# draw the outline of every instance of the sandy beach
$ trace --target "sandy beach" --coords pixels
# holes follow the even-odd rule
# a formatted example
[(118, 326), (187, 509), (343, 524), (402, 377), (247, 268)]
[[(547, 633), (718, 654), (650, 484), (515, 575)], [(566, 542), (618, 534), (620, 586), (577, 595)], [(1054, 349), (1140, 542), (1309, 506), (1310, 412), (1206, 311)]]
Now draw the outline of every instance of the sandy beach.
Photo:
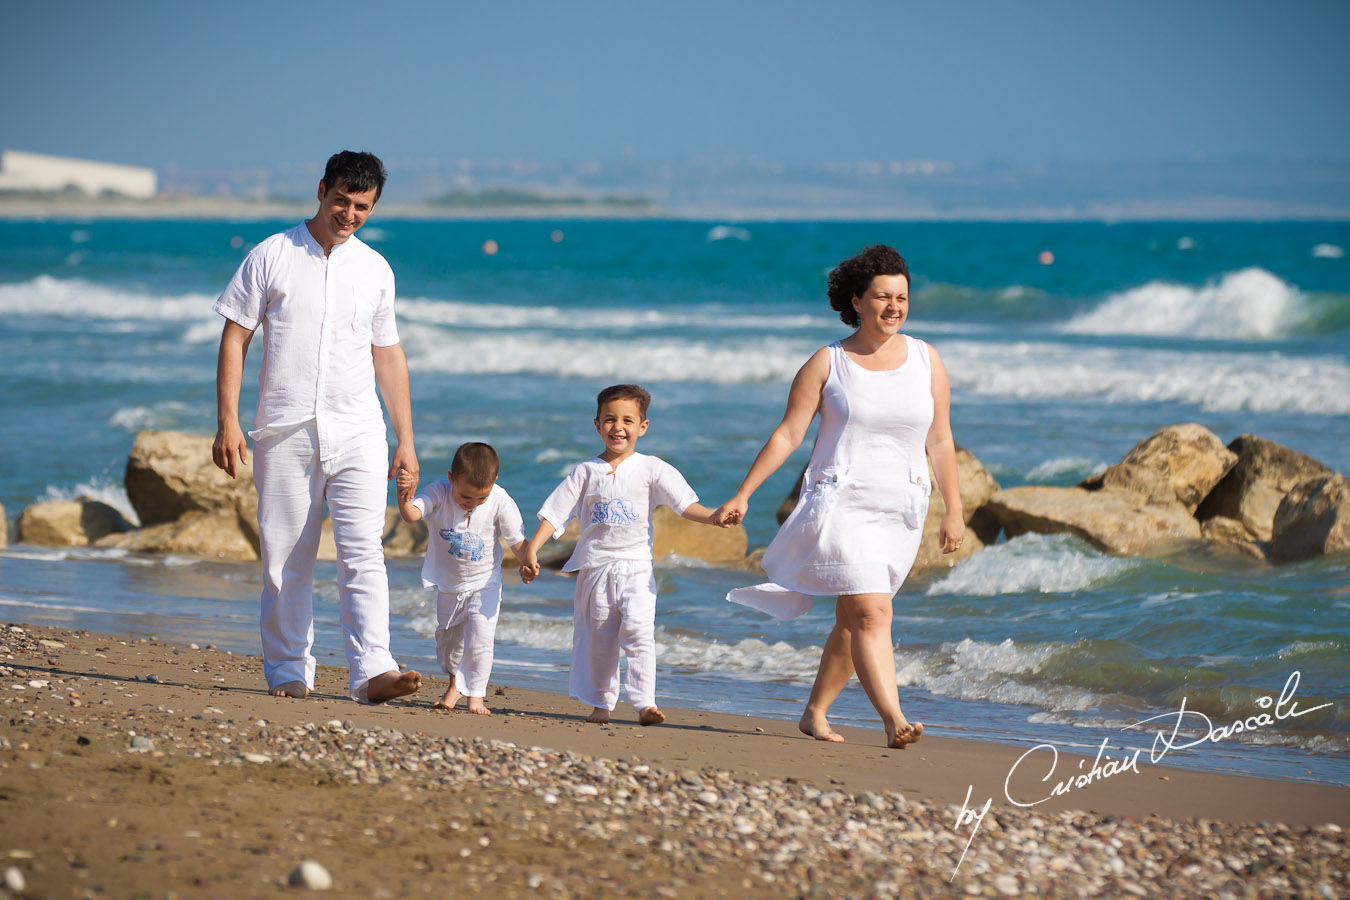
[(12, 895), (40, 897), (274, 897), (304, 859), (324, 865), (340, 896), (397, 897), (457, 889), (490, 890), (500, 896), (826, 897), (989, 896), (1344, 896), (1350, 888), (1350, 844), (1345, 834), (1350, 788), (1208, 774), (1149, 764), (1147, 760), (1029, 809), (1018, 809), (1003, 794), (1005, 778), (1019, 799), (1046, 796), (1055, 782), (1092, 770), (1093, 760), (1059, 752), (1055, 777), (1041, 784), (1045, 769), (1008, 778), (1029, 748), (930, 737), (904, 752), (878, 746), (879, 733), (845, 729), (846, 745), (808, 741), (788, 722), (667, 708), (668, 725), (642, 729), (623, 707), (609, 726), (585, 725), (580, 705), (563, 697), (494, 686), (489, 692), (490, 718), (429, 708), (444, 685), (430, 676), (417, 698), (368, 708), (345, 699), (345, 672), (321, 666), (315, 693), (303, 702), (266, 696), (259, 659), (204, 647), (16, 624), (0, 625), (0, 864)]

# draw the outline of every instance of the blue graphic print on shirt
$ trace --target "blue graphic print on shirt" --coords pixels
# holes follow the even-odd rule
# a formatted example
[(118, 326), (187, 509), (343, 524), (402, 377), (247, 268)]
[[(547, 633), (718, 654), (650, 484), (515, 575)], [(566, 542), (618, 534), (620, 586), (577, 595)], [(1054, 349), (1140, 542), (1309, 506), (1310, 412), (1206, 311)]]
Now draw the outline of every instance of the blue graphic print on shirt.
[(638, 523), (638, 518), (630, 502), (622, 497), (613, 499), (596, 501), (592, 506), (591, 524), (624, 525)]
[(449, 543), (449, 553), (459, 559), (475, 562), (482, 560), (485, 544), (481, 536), (472, 532), (462, 532), (445, 529), (441, 529), (438, 534)]

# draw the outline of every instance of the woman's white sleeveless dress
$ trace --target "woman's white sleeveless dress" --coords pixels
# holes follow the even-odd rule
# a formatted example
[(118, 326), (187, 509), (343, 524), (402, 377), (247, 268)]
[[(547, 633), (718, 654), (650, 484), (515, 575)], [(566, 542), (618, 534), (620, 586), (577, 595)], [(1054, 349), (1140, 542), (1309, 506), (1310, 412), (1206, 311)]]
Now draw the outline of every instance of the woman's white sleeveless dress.
[(787, 620), (809, 610), (812, 596), (871, 593), (895, 594), (916, 559), (931, 490), (924, 445), (933, 419), (930, 359), (927, 344), (905, 335), (907, 358), (898, 369), (871, 372), (849, 359), (838, 341), (829, 346), (830, 372), (821, 394), (819, 433), (796, 506), (764, 553), (763, 567), (773, 582), (732, 590), (727, 599)]

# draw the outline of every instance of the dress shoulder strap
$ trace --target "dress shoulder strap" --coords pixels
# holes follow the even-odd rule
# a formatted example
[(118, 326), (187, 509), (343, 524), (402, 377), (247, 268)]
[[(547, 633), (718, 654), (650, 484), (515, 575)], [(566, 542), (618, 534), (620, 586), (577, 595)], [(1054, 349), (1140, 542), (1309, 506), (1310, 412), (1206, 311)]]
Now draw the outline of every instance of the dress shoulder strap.
[(931, 371), (931, 362), (928, 344), (922, 340), (905, 335), (908, 345), (908, 352), (916, 355), (925, 370)]

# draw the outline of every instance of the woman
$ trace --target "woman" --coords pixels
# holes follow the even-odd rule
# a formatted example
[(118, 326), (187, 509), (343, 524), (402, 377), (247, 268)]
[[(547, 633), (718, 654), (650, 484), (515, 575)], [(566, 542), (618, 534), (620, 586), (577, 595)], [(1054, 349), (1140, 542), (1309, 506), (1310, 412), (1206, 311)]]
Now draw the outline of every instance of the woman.
[(829, 303), (855, 333), (816, 352), (794, 377), (784, 417), (760, 451), (737, 493), (716, 512), (717, 524), (741, 521), (751, 495), (799, 447), (815, 414), (821, 414), (820, 429), (797, 504), (764, 555), (763, 565), (774, 583), (733, 590), (727, 598), (786, 619), (807, 611), (812, 595), (838, 595), (835, 625), (827, 640), (800, 729), (821, 741), (843, 741), (830, 727), (825, 713), (855, 671), (885, 726), (887, 746), (901, 748), (920, 739), (924, 726), (908, 722), (900, 710), (891, 637), (892, 598), (915, 561), (931, 489), (924, 452), (929, 456), (946, 508), (938, 538), (943, 554), (960, 548), (965, 530), (949, 414), (949, 381), (939, 354), (928, 345), (899, 333), (908, 314), (909, 274), (905, 260), (890, 246), (872, 246), (839, 264), (829, 275)]

